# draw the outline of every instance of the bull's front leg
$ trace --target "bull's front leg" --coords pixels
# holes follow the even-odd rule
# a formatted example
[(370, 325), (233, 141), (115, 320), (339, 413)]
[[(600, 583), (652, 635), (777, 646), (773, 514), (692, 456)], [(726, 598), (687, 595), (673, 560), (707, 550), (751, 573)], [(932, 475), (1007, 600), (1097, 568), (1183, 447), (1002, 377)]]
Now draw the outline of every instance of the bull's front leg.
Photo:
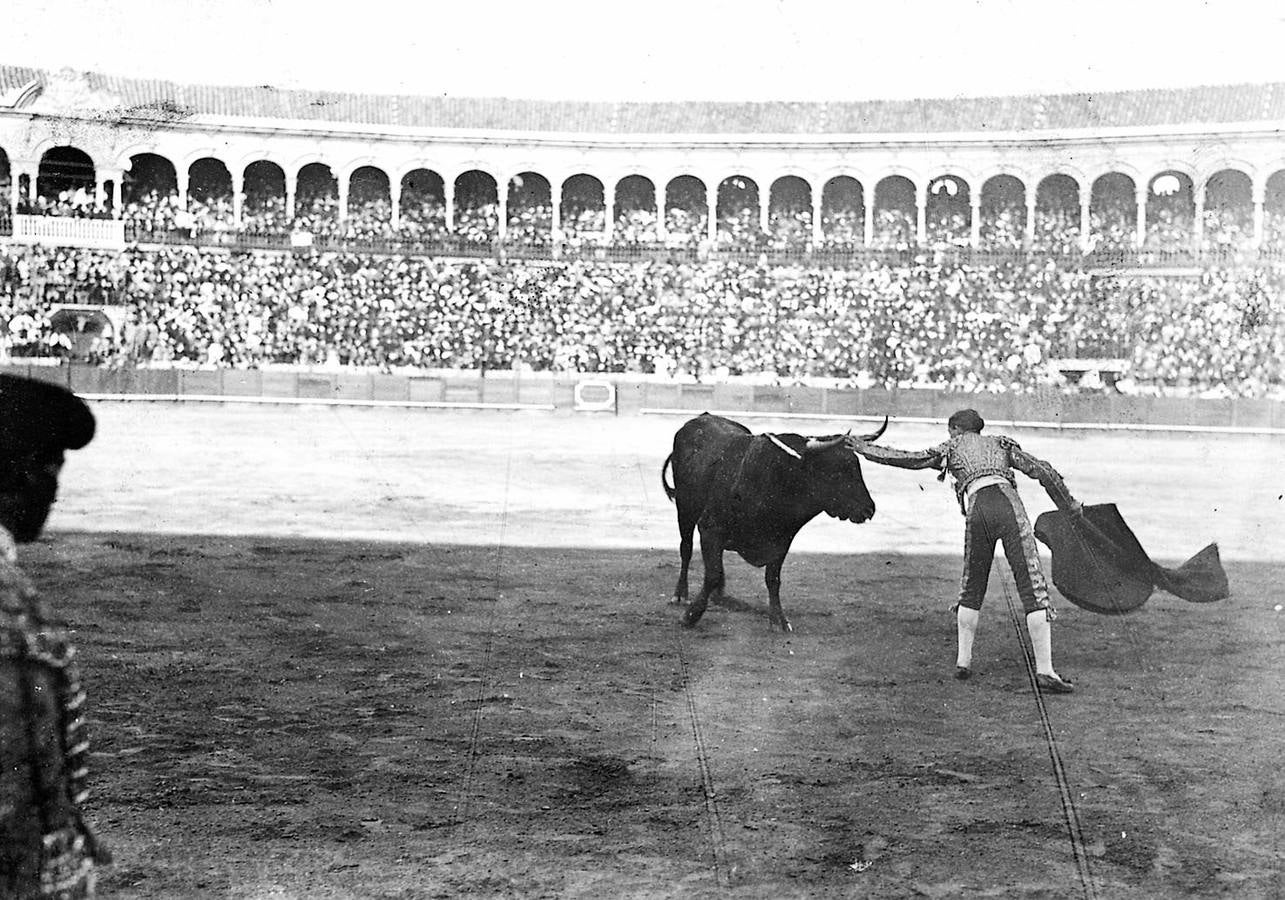
[(721, 539), (702, 530), (700, 537), (705, 574), (701, 590), (684, 615), (683, 624), (688, 627), (695, 625), (703, 615), (711, 598), (716, 601), (721, 596), (725, 581), (723, 565), (723, 544)]
[(765, 581), (769, 597), (769, 612), (770, 626), (778, 627), (784, 632), (792, 632), (792, 627), (785, 615), (780, 602), (780, 594), (781, 574), (783, 559), (770, 562), (765, 566)]

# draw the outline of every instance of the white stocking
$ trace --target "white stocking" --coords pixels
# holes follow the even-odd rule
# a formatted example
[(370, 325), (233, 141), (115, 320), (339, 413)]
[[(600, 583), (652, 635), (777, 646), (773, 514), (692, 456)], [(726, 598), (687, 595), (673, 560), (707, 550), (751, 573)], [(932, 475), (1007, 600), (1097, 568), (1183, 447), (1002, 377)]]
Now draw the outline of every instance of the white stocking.
[(957, 610), (957, 622), (958, 644), (957, 666), (965, 668), (971, 668), (972, 654), (974, 639), (980, 615), (978, 610), (974, 610), (960, 605)]
[(1038, 674), (1055, 675), (1051, 657), (1051, 629), (1047, 609), (1038, 609), (1026, 615), (1026, 621), (1036, 662), (1036, 670)]

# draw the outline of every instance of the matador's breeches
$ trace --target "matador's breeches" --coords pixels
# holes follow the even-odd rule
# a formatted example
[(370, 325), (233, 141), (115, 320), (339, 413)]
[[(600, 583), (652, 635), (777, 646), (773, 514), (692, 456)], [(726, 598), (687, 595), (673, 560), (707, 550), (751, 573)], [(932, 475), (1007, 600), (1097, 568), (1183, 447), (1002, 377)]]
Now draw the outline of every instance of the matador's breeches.
[(1048, 607), (1048, 589), (1043, 573), (1032, 528), (1016, 490), (1007, 483), (982, 487), (971, 499), (966, 516), (964, 566), (959, 605), (976, 610), (982, 607), (997, 542), (1002, 544), (1026, 613)]

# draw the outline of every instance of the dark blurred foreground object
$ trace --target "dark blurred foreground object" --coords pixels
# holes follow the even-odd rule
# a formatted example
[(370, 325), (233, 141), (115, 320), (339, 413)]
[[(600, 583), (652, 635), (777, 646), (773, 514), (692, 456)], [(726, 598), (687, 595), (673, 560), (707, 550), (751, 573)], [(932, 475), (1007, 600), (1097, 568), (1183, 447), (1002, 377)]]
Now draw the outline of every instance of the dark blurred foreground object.
[(83, 401), (58, 386), (0, 374), (0, 896), (6, 900), (83, 900), (94, 896), (95, 867), (111, 860), (83, 816), (89, 747), (84, 721), (84, 701), (69, 628), (37, 594), (17, 563), (17, 544), (37, 539), (56, 495), (65, 450), (82, 448), (93, 439), (94, 417)]
[(80, 450), (93, 439), (95, 428), (95, 421), (92, 413), (84, 402), (69, 391), (55, 384), (0, 373), (0, 467), (11, 471), (14, 462), (31, 453), (57, 454), (60, 458), (63, 450)]
[(1177, 568), (1162, 567), (1151, 560), (1115, 506), (1108, 503), (1083, 507), (1083, 517), (1059, 510), (1049, 511), (1037, 517), (1034, 534), (1052, 551), (1052, 582), (1065, 597), (1079, 607), (1105, 615), (1125, 614), (1141, 607), (1157, 588), (1191, 602), (1206, 603), (1229, 597), (1229, 586), (1216, 543), (1210, 544)]

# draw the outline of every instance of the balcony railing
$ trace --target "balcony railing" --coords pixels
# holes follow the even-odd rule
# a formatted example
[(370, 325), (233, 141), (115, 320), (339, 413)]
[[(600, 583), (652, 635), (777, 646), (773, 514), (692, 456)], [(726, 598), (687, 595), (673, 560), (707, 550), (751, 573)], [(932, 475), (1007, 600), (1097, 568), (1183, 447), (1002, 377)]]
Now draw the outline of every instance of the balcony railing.
[(12, 218), (12, 240), (19, 243), (36, 243), (60, 246), (72, 246), (102, 248), (123, 248), (126, 243), (124, 222), (111, 219), (16, 214)]

